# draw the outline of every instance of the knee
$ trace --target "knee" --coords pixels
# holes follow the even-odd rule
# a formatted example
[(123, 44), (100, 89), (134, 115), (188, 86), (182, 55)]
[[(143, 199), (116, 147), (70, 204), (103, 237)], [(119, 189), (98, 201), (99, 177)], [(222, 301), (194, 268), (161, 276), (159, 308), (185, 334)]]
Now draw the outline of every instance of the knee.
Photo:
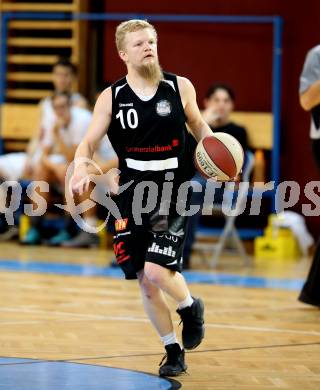
[(143, 295), (149, 299), (153, 299), (158, 293), (158, 288), (151, 283), (148, 278), (144, 275), (142, 279), (139, 280), (141, 290)]
[(145, 264), (144, 271), (145, 275), (150, 282), (154, 285), (158, 286), (162, 286), (164, 283), (166, 278), (167, 272), (167, 270), (160, 266), (156, 264), (146, 262)]

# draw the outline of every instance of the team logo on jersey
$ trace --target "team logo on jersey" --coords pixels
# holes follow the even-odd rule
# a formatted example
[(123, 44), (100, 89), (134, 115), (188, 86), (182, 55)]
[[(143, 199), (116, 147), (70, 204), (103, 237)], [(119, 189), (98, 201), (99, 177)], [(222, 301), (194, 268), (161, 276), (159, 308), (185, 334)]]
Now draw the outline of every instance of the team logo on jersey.
[(175, 147), (179, 145), (179, 140), (177, 139), (173, 139), (172, 142), (172, 146)]
[(125, 230), (127, 228), (128, 218), (124, 218), (126, 219), (119, 219), (115, 221), (115, 228), (116, 232)]
[(171, 103), (167, 100), (160, 100), (156, 105), (156, 111), (158, 115), (163, 116), (168, 116), (171, 112), (172, 108), (171, 107)]

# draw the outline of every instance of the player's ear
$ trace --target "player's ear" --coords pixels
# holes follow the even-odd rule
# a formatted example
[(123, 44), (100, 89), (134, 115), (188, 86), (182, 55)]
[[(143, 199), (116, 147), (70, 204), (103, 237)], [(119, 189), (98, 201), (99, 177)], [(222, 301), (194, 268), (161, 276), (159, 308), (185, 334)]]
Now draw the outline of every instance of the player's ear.
[(127, 56), (128, 55), (124, 52), (126, 51), (120, 50), (118, 53), (120, 58), (125, 62), (126, 62)]

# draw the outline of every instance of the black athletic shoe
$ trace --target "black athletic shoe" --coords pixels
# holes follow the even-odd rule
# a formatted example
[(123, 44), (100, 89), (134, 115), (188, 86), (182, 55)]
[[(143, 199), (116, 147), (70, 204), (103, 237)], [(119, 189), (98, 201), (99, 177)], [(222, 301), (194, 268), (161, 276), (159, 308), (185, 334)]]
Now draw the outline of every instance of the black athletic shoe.
[(169, 345), (165, 346), (166, 354), (162, 360), (159, 365), (161, 365), (164, 359), (166, 358), (165, 363), (160, 367), (159, 372), (159, 376), (177, 376), (182, 374), (186, 372), (187, 366), (184, 361), (184, 357), (185, 353), (184, 350), (181, 350), (179, 343), (169, 344)]
[(194, 300), (191, 306), (187, 307), (183, 309), (177, 309), (177, 313), (180, 315), (183, 325), (182, 336), (183, 345), (185, 349), (193, 349), (197, 347), (201, 342), (204, 336), (205, 329), (204, 326), (204, 306), (203, 302), (200, 298), (194, 299)]

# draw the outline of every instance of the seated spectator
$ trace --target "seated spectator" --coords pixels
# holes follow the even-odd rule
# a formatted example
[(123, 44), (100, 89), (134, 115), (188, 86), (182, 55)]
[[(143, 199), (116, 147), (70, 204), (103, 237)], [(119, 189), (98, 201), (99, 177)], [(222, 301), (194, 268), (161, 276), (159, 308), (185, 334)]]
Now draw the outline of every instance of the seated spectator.
[[(34, 168), (38, 163), (41, 153), (41, 148), (40, 141), (43, 135), (43, 129), (54, 120), (54, 112), (50, 96), (45, 98), (40, 101), (40, 115), (39, 126), (33, 138), (29, 143), (26, 152), (16, 153), (10, 153), (0, 156), (0, 180), (4, 181), (9, 180), (16, 181), (23, 178), (28, 179), (32, 177)], [(87, 108), (87, 101), (81, 94), (72, 92), (72, 87), (76, 74), (76, 67), (67, 59), (60, 58), (53, 66), (52, 71), (52, 80), (54, 92), (66, 92), (70, 94), (71, 98), (71, 105), (84, 108)], [(6, 223), (5, 218), (1, 215), (0, 228), (0, 241), (10, 240), (18, 235), (18, 230), (16, 226), (12, 226), (8, 227)], [(0, 197), (4, 197), (4, 194), (0, 194)]]
[[(89, 170), (91, 174), (98, 175), (98, 186), (103, 193), (106, 186), (106, 184), (103, 177), (99, 178), (101, 172), (105, 173), (114, 168), (118, 168), (118, 158), (113, 148), (107, 135), (102, 140), (98, 151), (94, 154), (93, 159), (96, 164), (94, 165), (90, 165)], [(98, 243), (98, 239), (97, 235), (87, 233), (80, 225), (80, 230), (76, 236), (66, 240), (63, 232), (51, 241), (55, 245), (60, 245), (64, 247), (80, 248), (91, 246), (96, 246)], [(96, 207), (90, 211), (92, 212), (86, 213), (84, 222), (92, 227), (97, 226), (97, 219), (96, 214), (97, 212)], [(70, 226), (72, 225), (71, 218), (69, 216)], [(111, 84), (107, 83), (106, 82), (105, 88)], [(68, 229), (72, 231), (72, 227)], [(99, 169), (95, 168), (99, 166)]]
[[(213, 132), (224, 132), (229, 134), (236, 138), (242, 146), (245, 152), (248, 148), (247, 139), (247, 133), (245, 128), (236, 124), (231, 121), (230, 116), (234, 108), (235, 95), (233, 90), (228, 85), (221, 83), (215, 83), (208, 90), (204, 102), (205, 109), (201, 112), (204, 119), (208, 124)], [(189, 222), (184, 251), (184, 268), (187, 269), (190, 267), (190, 257), (200, 216), (200, 212), (189, 218)], [(200, 205), (203, 203), (203, 193), (193, 192), (191, 203)], [(204, 189), (206, 183), (206, 179), (202, 177), (198, 172), (191, 181), (198, 181)], [(215, 201), (222, 203), (223, 192), (223, 188), (222, 191), (216, 191)], [(196, 144), (192, 139), (193, 144), (192, 147), (195, 148)]]
[[(51, 124), (47, 117), (43, 130), (43, 137), (40, 143), (40, 158), (32, 173), (32, 180), (42, 180), (52, 184), (57, 184), (62, 189), (64, 189), (66, 172), (68, 165), (72, 162), (76, 148), (86, 132), (91, 120), (91, 112), (83, 108), (71, 106), (71, 96), (66, 92), (56, 92), (51, 99), (55, 116), (54, 116)], [(39, 227), (41, 217), (32, 217), (32, 226), (28, 232), (23, 242), (25, 244), (38, 244), (41, 240), (41, 235)], [(55, 237), (52, 239), (53, 243), (59, 238), (59, 243), (71, 238), (66, 229), (59, 233), (59, 237)], [(51, 193), (42, 192), (40, 195), (48, 201)]]
[[(91, 121), (92, 115), (90, 111), (77, 107), (71, 106), (71, 97), (66, 93), (55, 93), (52, 98), (52, 104), (55, 114), (55, 121), (50, 125), (49, 121), (46, 125), (43, 138), (41, 142), (42, 150), (41, 158), (34, 171), (32, 178), (34, 180), (42, 180), (54, 185), (58, 185), (60, 191), (64, 191), (65, 187), (65, 178), (67, 169), (69, 165), (73, 160), (76, 148), (84, 136)], [(73, 223), (70, 216), (66, 216), (66, 226), (55, 236), (47, 242), (50, 245), (61, 245), (65, 247), (85, 247), (98, 245), (98, 236), (82, 230), (75, 237), (71, 237), (70, 227)], [(32, 217), (32, 226), (23, 241), (24, 244), (36, 244), (41, 242), (41, 230), (39, 229), (41, 218), (37, 217)], [(106, 136), (96, 157), (100, 162), (104, 158), (109, 159), (116, 157)], [(96, 213), (96, 209), (92, 208), (83, 212), (84, 223), (95, 227), (97, 222)], [(45, 192), (40, 194), (48, 203), (50, 194)], [(87, 194), (75, 200), (80, 203), (87, 198)], [(110, 164), (109, 161), (104, 164)]]

